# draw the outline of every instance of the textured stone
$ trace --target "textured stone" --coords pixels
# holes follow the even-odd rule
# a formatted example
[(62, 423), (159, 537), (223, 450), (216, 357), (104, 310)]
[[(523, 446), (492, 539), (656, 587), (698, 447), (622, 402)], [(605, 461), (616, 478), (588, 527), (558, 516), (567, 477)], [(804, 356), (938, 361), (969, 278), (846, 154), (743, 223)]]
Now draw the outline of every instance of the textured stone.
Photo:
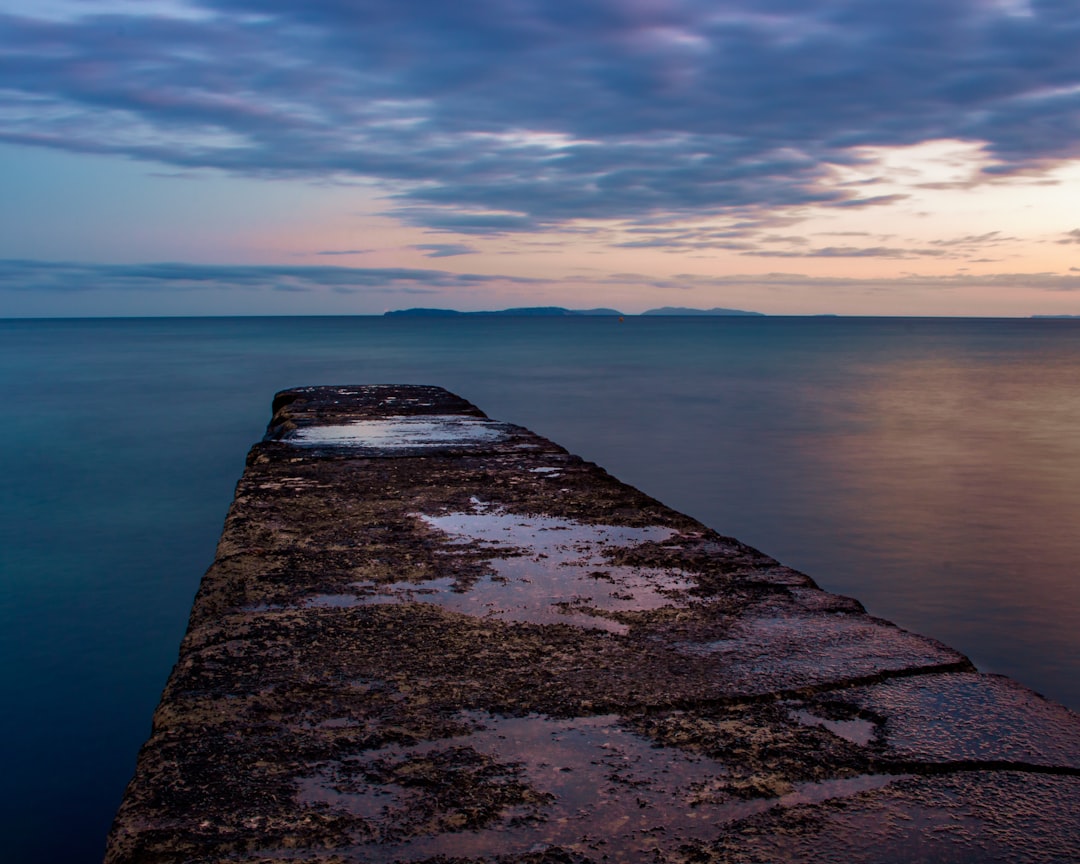
[(305, 387), (277, 395), (267, 438), (250, 452), (213, 564), (203, 579), (179, 656), (108, 841), (109, 864), (194, 861), (447, 862), (919, 860), (919, 848), (948, 861), (1074, 861), (1079, 830), (1080, 719), (1010, 681), (976, 673), (964, 656), (867, 614), (856, 601), (821, 592), (808, 577), (657, 502), (526, 429), (487, 419), (479, 409), (437, 387)]

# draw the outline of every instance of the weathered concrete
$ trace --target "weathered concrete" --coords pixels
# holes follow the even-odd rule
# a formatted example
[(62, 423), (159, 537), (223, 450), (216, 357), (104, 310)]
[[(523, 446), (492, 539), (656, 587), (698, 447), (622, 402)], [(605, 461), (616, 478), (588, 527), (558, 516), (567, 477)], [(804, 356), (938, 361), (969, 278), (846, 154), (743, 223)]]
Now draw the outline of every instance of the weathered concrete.
[(252, 450), (213, 563), (196, 597), (189, 630), (110, 836), (106, 861), (502, 862), (1080, 861), (1080, 718), (1006, 679), (977, 674), (965, 658), (946, 647), (869, 616), (857, 601), (821, 592), (809, 578), (666, 507), (525, 429), (491, 421), (473, 406), (435, 387), (302, 388), (278, 395), (268, 437)]

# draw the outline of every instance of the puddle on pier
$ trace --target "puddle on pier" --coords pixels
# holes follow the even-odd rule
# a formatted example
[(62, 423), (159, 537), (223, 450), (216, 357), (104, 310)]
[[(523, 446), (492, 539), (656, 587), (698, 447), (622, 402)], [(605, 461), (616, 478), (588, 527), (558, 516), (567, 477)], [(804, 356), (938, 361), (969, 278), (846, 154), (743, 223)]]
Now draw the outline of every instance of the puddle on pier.
[[(614, 716), (557, 720), (543, 717), (503, 718), (476, 712), (464, 716), (477, 725), (473, 734), (406, 747), (392, 746), (322, 766), (321, 772), (298, 781), (298, 803), (347, 813), (373, 823), (380, 841), (355, 847), (366, 862), (415, 861), (442, 854), (469, 857), (487, 857), (541, 850), (554, 846), (614, 862), (644, 860), (639, 856), (657, 850), (671, 850), (689, 840), (710, 840), (722, 826), (769, 810), (825, 801), (887, 786), (898, 777), (873, 775), (801, 784), (781, 798), (739, 799), (722, 791), (728, 772), (722, 762), (670, 747), (660, 747), (622, 727)], [(457, 803), (453, 792), (443, 793), (431, 773), (431, 765), (451, 766), (454, 758), (486, 766), (489, 789), (474, 787)], [(485, 813), (485, 823), (447, 832), (447, 827), (466, 823), (465, 813)], [(484, 806), (492, 790), (503, 798), (499, 807)], [(425, 796), (437, 798), (438, 817), (430, 817), (433, 805)], [(509, 785), (518, 790), (515, 796), (504, 794)], [(416, 814), (430, 814), (417, 822)]]
[[(307, 597), (301, 605), (311, 607), (343, 607), (398, 603), (432, 603), (453, 612), (504, 621), (543, 624), (562, 623), (624, 635), (631, 629), (626, 619), (619, 620), (619, 613), (650, 611), (667, 607), (703, 609), (706, 604), (688, 593), (698, 585), (692, 574), (678, 568), (638, 566), (614, 563), (633, 559), (624, 553), (644, 544), (678, 549), (679, 535), (675, 529), (658, 525), (638, 527), (586, 523), (564, 518), (512, 513), (474, 498), (471, 511), (415, 515), (444, 539), (436, 554), (467, 556), (473, 563), (483, 558), (483, 575), (468, 583), (451, 576), (420, 582), (351, 582), (345, 592)], [(846, 679), (878, 671), (955, 662), (964, 659), (946, 647), (866, 615), (855, 603), (817, 591), (795, 591), (744, 610), (720, 639), (698, 641), (684, 638), (671, 641), (669, 646), (688, 656), (711, 659), (731, 687), (770, 690)]]
[(325, 483), (321, 483), (314, 479), (303, 477), (284, 477), (267, 481), (259, 484), (257, 488), (261, 490), (266, 490), (307, 491), (320, 488), (330, 488), (329, 484)]
[(583, 523), (572, 520), (509, 513), (474, 500), (474, 511), (418, 516), (425, 524), (449, 538), (447, 554), (453, 554), (454, 546), (496, 555), (486, 562), (488, 572), (464, 591), (451, 576), (420, 583), (408, 582), (390, 584), (352, 583), (356, 594), (320, 595), (305, 600), (305, 606), (344, 606), (412, 602), (430, 602), (456, 612), (501, 620), (544, 624), (566, 623), (624, 634), (629, 628), (596, 612), (644, 611), (685, 603), (685, 592), (696, 584), (684, 571), (611, 564), (610, 553), (650, 542), (666, 542), (678, 532), (661, 526), (635, 527)]
[[(407, 407), (434, 407), (435, 402), (423, 396), (391, 395), (386, 395), (377, 401), (382, 406), (388, 406), (394, 408)], [(370, 386), (335, 388), (325, 388), (338, 395), (349, 399), (350, 404), (354, 401), (358, 393), (365, 394), (372, 391), (385, 390), (386, 388), (375, 385)], [(333, 404), (339, 404), (339, 400), (333, 400)]]
[(823, 727), (837, 736), (861, 747), (867, 747), (873, 742), (877, 729), (877, 725), (868, 720), (857, 717), (849, 719), (832, 719), (816, 715), (806, 709), (798, 709), (790, 712), (793, 719), (805, 726), (810, 727), (818, 726)]
[(491, 420), (455, 415), (417, 417), (409, 416), (389, 416), (384, 418), (352, 420), (344, 424), (321, 425), (301, 427), (284, 439), (286, 443), (296, 446), (326, 446), (368, 448), (382, 450), (475, 446), (487, 444), (504, 439), (506, 435), (504, 424)]

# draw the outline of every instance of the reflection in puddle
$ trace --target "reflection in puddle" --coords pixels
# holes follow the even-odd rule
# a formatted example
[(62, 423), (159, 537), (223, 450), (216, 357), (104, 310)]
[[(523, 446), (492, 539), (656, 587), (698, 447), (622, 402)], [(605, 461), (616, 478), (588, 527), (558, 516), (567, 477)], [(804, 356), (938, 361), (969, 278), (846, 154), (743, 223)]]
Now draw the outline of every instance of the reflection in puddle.
[(259, 483), (257, 488), (264, 490), (273, 490), (306, 491), (319, 488), (328, 488), (328, 484), (322, 483), (310, 478), (300, 477), (284, 477)]
[(344, 424), (301, 427), (285, 439), (287, 443), (297, 446), (335, 446), (386, 449), (427, 448), (484, 444), (505, 438), (504, 426), (494, 421), (456, 415), (419, 417), (391, 416), (385, 418), (354, 420)]
[[(666, 840), (709, 839), (723, 825), (773, 808), (818, 802), (887, 786), (897, 777), (871, 775), (797, 785), (793, 791), (779, 798), (742, 800), (722, 791), (728, 772), (722, 762), (673, 748), (661, 748), (620, 726), (615, 716), (555, 720), (543, 717), (505, 718), (478, 713), (467, 716), (478, 725), (474, 734), (408, 747), (389, 747), (326, 766), (318, 775), (300, 781), (298, 803), (325, 806), (380, 823), (381, 843), (363, 846), (364, 861), (420, 860), (440, 854), (475, 857), (543, 850), (554, 845), (585, 854), (598, 851), (608, 861), (635, 861), (643, 853), (664, 849)], [(424, 807), (420, 792), (390, 783), (351, 782), (346, 789), (335, 776), (370, 777), (375, 770), (406, 777), (413, 765), (426, 764), (441, 755), (465, 752), (503, 767), (530, 790), (530, 807), (506, 805), (485, 827), (440, 836), (408, 827), (409, 811)]]
[(365, 784), (356, 791), (343, 791), (340, 785), (325, 775), (317, 775), (313, 777), (299, 778), (297, 800), (303, 806), (324, 804), (336, 810), (344, 811), (367, 820), (376, 820), (385, 814), (388, 807), (405, 792), (403, 788), (394, 784), (370, 785)]
[(875, 735), (877, 727), (872, 721), (857, 717), (845, 720), (837, 720), (821, 717), (803, 709), (791, 711), (791, 716), (804, 726), (813, 727), (818, 726), (823, 727), (839, 737), (859, 746), (866, 747), (870, 745)]
[(322, 595), (307, 599), (305, 606), (363, 605), (402, 602), (427, 602), (467, 615), (530, 623), (568, 623), (625, 634), (629, 627), (594, 613), (650, 610), (680, 602), (694, 583), (683, 571), (611, 564), (610, 552), (644, 543), (668, 540), (677, 532), (661, 526), (638, 527), (590, 524), (564, 519), (507, 513), (474, 500), (474, 512), (418, 516), (426, 525), (450, 538), (450, 546), (507, 554), (487, 561), (488, 572), (465, 591), (451, 576), (420, 583), (404, 582), (389, 585), (364, 582), (352, 583), (356, 595)]

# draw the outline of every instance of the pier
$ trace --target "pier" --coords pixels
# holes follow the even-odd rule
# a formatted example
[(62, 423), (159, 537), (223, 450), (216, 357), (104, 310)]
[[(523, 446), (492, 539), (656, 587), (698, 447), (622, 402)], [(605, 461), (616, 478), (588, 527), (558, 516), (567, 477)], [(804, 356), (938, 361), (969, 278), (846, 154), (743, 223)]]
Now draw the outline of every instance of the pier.
[(388, 386), (302, 387), (276, 395), (267, 436), (250, 451), (215, 556), (194, 601), (189, 627), (108, 840), (106, 864), (243, 861), (541, 864), (780, 862), (1064, 862), (1080, 860), (1080, 717), (1004, 677), (982, 674), (951, 648), (869, 615), (857, 600), (824, 592), (807, 576), (656, 501), (527, 429), (488, 418), (480, 409), (438, 387)]

